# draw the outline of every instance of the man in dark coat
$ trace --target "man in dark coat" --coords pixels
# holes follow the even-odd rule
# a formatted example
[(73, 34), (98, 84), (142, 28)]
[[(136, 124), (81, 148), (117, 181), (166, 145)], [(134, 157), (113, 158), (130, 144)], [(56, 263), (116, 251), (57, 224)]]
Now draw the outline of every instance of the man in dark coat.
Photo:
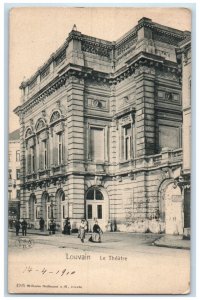
[(20, 225), (20, 221), (18, 220), (15, 221), (16, 237), (17, 236), (19, 235)]
[(65, 222), (64, 229), (62, 232), (63, 234), (70, 235), (71, 231), (71, 228), (70, 219), (67, 217)]
[(23, 219), (22, 223), (21, 221), (22, 229), (22, 235), (25, 236), (26, 236), (27, 232), (27, 223), (25, 219)]
[(40, 226), (40, 230), (43, 231), (44, 231), (44, 226), (45, 222), (43, 218), (41, 217), (39, 222)]

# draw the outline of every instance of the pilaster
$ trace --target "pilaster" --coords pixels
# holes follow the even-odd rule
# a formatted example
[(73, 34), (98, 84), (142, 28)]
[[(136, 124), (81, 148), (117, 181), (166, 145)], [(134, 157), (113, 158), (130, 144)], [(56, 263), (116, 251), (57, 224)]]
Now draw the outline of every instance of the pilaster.
[(155, 110), (154, 106), (155, 102), (155, 73), (150, 68), (143, 66), (139, 66), (135, 73), (136, 87), (136, 138), (137, 142), (136, 149), (136, 155), (137, 157), (145, 155), (151, 155), (155, 154)]

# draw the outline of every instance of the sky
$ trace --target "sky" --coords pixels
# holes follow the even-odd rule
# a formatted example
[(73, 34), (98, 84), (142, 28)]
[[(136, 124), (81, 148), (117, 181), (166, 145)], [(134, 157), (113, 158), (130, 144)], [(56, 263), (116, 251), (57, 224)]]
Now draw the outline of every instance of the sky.
[(57, 50), (64, 42), (72, 28), (75, 23), (78, 31), (84, 34), (111, 41), (118, 39), (137, 24), (139, 19), (143, 17), (147, 17), (158, 23), (181, 30), (187, 30), (191, 31), (191, 15), (189, 9), (179, 8), (114, 8), (88, 8), (84, 7), (76, 8), (54, 7), (44, 8), (33, 7), (29, 8), (15, 8), (10, 11), (9, 22), (9, 133), (19, 127), (18, 117), (13, 113), (13, 109), (20, 104), (21, 91), (19, 89), (21, 82), (31, 77), (44, 62), (47, 61), (51, 54)]

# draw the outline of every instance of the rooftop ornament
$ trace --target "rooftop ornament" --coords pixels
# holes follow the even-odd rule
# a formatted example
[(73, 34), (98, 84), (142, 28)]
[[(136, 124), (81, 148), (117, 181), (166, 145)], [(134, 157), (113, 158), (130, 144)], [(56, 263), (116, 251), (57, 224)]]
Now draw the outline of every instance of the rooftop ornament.
[(73, 31), (77, 31), (77, 27), (75, 23), (72, 29)]

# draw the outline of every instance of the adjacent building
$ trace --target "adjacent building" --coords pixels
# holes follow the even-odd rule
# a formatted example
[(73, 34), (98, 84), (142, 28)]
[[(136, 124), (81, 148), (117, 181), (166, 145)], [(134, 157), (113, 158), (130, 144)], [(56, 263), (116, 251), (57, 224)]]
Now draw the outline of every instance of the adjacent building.
[(192, 89), (191, 88), (192, 84), (191, 83), (191, 73), (192, 69), (191, 64), (191, 37), (186, 37), (188, 38), (179, 43), (180, 49), (177, 54), (181, 57), (182, 77), (182, 99), (183, 121), (183, 146), (182, 144), (183, 150), (183, 165), (181, 175), (179, 178), (178, 183), (182, 191), (183, 200), (184, 222), (184, 236), (190, 236), (190, 210), (191, 202), (190, 204), (191, 194), (191, 151), (192, 147), (191, 130), (191, 122), (192, 124), (191, 115)]
[(117, 41), (112, 42), (85, 35), (73, 28), (63, 45), (59, 48), (29, 80), (22, 82), (20, 88), (22, 92), (21, 103), (15, 110), (20, 119), (21, 183), (21, 217), (27, 218), (30, 225), (38, 229), (40, 217), (44, 217), (46, 228), (53, 218), (58, 230), (62, 230), (65, 218), (70, 217), (73, 229), (77, 228), (82, 218), (87, 219), (90, 231), (96, 217), (102, 229), (138, 232), (163, 232), (182, 235), (184, 226), (183, 204), (180, 187), (175, 188), (173, 180), (180, 176), (182, 167), (182, 74), (177, 57), (177, 52), (180, 48), (180, 44), (189, 39), (191, 34), (155, 23), (150, 19), (144, 18), (139, 20), (137, 25)]
[(9, 134), (8, 159), (8, 217), (10, 226), (12, 226), (12, 222), (16, 219), (20, 217), (20, 134), (20, 130), (18, 129)]

